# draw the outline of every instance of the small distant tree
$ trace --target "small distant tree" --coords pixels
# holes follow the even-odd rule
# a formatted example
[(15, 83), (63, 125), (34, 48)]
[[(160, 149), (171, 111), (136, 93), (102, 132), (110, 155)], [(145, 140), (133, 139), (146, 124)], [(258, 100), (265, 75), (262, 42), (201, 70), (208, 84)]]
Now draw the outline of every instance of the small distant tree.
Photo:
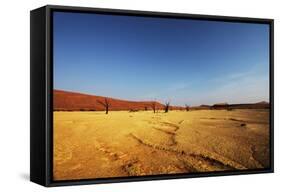
[(146, 105), (144, 109), (146, 112), (148, 109)]
[(170, 106), (170, 102), (166, 102), (164, 108), (165, 113), (167, 113), (169, 110)]
[(151, 107), (152, 107), (154, 114), (156, 111), (156, 102), (154, 102), (156, 101), (152, 102)]
[(97, 102), (105, 107), (106, 114), (108, 114), (110, 104), (107, 98), (105, 98), (104, 102), (103, 102), (99, 100)]
[(185, 105), (185, 110), (188, 111), (189, 111), (189, 107), (186, 103)]

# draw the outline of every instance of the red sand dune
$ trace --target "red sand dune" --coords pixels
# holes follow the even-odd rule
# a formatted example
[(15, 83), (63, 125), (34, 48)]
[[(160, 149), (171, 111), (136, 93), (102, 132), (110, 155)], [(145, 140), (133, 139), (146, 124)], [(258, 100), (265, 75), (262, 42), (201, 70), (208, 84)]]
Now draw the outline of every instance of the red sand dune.
[[(72, 92), (59, 90), (54, 90), (53, 98), (54, 110), (59, 111), (102, 111), (106, 108), (98, 102), (104, 102), (106, 98), (108, 99), (110, 105), (108, 109), (113, 111), (124, 110), (143, 110), (148, 109), (146, 110), (151, 110), (154, 102), (157, 110), (164, 110), (164, 105), (159, 102), (153, 101), (130, 101), (106, 97), (86, 94)], [(267, 109), (271, 107), (268, 102), (263, 101), (258, 103), (240, 104), (233, 104), (221, 103), (212, 105), (206, 105), (196, 106), (190, 107), (190, 110), (215, 109)], [(185, 107), (175, 106), (170, 106), (170, 110), (185, 110)]]
[[(107, 97), (91, 95), (79, 93), (65, 91), (59, 90), (54, 90), (53, 94), (53, 98), (54, 110), (59, 111), (59, 110), (64, 111), (85, 111), (90, 110), (97, 111), (101, 111), (105, 110), (104, 106), (103, 105), (99, 103), (99, 101), (104, 102), (106, 98), (108, 99), (110, 106), (109, 105), (109, 110), (117, 111), (120, 110), (152, 110), (152, 106), (154, 102), (155, 101), (129, 101), (112, 98)], [(156, 108), (156, 109), (161, 110), (164, 108), (164, 105), (158, 102), (155, 102)], [(171, 109), (183, 109), (185, 108), (181, 107), (171, 106)]]

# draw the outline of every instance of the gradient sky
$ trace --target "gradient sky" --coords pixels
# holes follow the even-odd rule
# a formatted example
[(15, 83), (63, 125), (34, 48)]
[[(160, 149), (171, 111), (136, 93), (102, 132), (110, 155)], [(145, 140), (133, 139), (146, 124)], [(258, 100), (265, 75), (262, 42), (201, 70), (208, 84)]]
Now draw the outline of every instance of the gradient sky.
[(190, 105), (211, 104), (223, 102), (234, 103), (249, 103), (263, 101), (269, 101), (269, 25), (263, 24), (238, 23), (209, 21), (187, 20), (160, 18), (118, 16), (78, 13), (54, 12), (54, 21), (54, 88), (58, 89), (131, 100), (158, 100), (162, 102), (169, 101), (174, 105)]

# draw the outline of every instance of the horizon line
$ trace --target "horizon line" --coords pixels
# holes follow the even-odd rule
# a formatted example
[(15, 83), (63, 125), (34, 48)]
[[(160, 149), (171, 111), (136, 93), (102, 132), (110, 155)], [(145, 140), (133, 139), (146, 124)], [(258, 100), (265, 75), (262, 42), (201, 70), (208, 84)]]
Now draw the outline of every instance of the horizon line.
[[(59, 91), (71, 93), (85, 95), (90, 96), (94, 96), (107, 98), (112, 99), (125, 101), (130, 102), (157, 102), (163, 105), (165, 105), (162, 102), (156, 99), (154, 100), (131, 100), (118, 98), (106, 96), (99, 95), (95, 95), (91, 93), (86, 93), (77, 91), (69, 90), (57, 89), (53, 88), (53, 92), (55, 91)], [(263, 102), (267, 102), (265, 103), (270, 104), (270, 101), (262, 100), (262, 101), (250, 103), (249, 102), (233, 103), (223, 102), (208, 104), (203, 104), (205, 103), (198, 105), (188, 105), (189, 107), (193, 107), (208, 106), (212, 106), (221, 104), (230, 105), (248, 104), (258, 104)], [(186, 106), (180, 105), (173, 105), (171, 106), (180, 107), (184, 107)], [(171, 101), (170, 103), (172, 103)]]

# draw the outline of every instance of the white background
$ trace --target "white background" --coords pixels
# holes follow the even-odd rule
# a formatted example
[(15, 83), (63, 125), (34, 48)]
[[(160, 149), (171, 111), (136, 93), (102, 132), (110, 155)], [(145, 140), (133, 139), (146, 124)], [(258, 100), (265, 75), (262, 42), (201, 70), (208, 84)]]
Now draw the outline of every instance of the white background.
[[(82, 0), (62, 0), (58, 1), (52, 0), (47, 1), (43, 0), (27, 0), (23, 1), (7, 0), (2, 0), (0, 7), (0, 100), (0, 191), (81, 191), (114, 192), (151, 191), (212, 191), (256, 191), (276, 191), (281, 190), (281, 168), (280, 149), (281, 105), (280, 100), (281, 96), (281, 92), (279, 84), (281, 82), (280, 53), (281, 16), (280, 5), (278, 7), (278, 0), (257, 0), (253, 1), (239, 0), (168, 0)], [(29, 68), (29, 11), (46, 4), (55, 4), (96, 7), (157, 11), (178, 12), (186, 13), (252, 17), (271, 18), (275, 19), (275, 113), (275, 174), (266, 174), (204, 178), (153, 181), (141, 182), (79, 186), (49, 188), (45, 188), (28, 181), (29, 177)]]

